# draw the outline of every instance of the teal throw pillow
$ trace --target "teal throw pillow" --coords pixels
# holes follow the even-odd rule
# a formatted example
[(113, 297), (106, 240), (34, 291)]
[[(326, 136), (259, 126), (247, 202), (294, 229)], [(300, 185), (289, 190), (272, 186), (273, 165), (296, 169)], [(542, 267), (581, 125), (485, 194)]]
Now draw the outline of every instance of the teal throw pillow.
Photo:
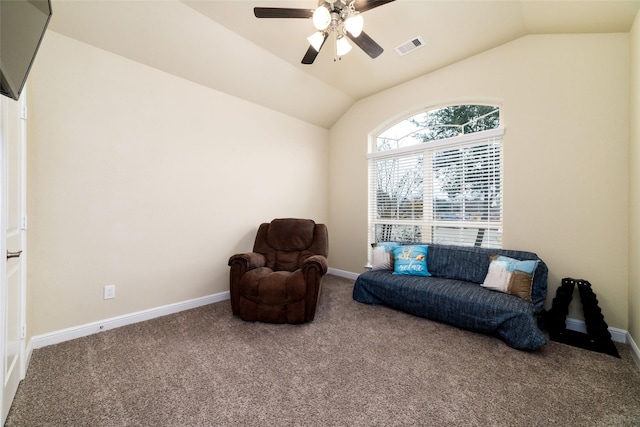
[(394, 260), (394, 270), (393, 274), (425, 276), (431, 276), (427, 267), (427, 261), (428, 245), (404, 245), (402, 246), (397, 246), (393, 248)]

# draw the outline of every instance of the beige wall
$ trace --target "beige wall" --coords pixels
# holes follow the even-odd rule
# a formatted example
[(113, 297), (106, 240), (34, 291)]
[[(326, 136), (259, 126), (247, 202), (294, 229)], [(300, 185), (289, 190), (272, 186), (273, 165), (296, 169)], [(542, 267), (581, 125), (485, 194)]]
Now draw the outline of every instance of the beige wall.
[[(325, 223), (328, 219), (328, 131), (131, 61), (50, 31), (46, 36), (30, 78), (29, 160), (28, 164), (29, 264), (29, 334), (35, 335), (229, 290), (227, 258), (235, 252), (250, 251), (258, 224), (281, 216), (309, 217)], [(106, 284), (116, 284), (116, 299), (103, 301), (101, 291)]]
[[(592, 281), (609, 325), (630, 330), (636, 342), (640, 342), (640, 272), (635, 262), (640, 246), (638, 215), (640, 197), (638, 119), (629, 120), (629, 103), (636, 118), (640, 102), (638, 75), (638, 18), (630, 37), (626, 34), (555, 36), (529, 36), (357, 102), (328, 132), (322, 129), (102, 51), (52, 32), (47, 35), (30, 78), (29, 178), (29, 336), (227, 290), (228, 255), (250, 249), (257, 223), (279, 216), (312, 217), (330, 225), (332, 268), (359, 273), (366, 262), (367, 232), (366, 158), (368, 133), (419, 108), (449, 102), (486, 101), (502, 105), (505, 125), (505, 247), (536, 251), (550, 266), (549, 306), (561, 277), (574, 276)], [(117, 284), (117, 299), (102, 301), (102, 286)], [(581, 318), (575, 303), (570, 316)], [(291, 153), (284, 158), (272, 153), (286, 150)], [(627, 163), (630, 139), (632, 157)], [(304, 175), (304, 181), (287, 178)]]
[(631, 119), (630, 134), (630, 249), (629, 262), (630, 266), (629, 289), (629, 332), (636, 345), (640, 345), (640, 12), (636, 17), (630, 36), (631, 76), (631, 92), (630, 115)]
[[(601, 35), (552, 35), (528, 36), (362, 100), (349, 110), (331, 129), (330, 180), (330, 222), (332, 229), (332, 268), (361, 273), (367, 260), (367, 134), (418, 108), (449, 102), (484, 101), (501, 104), (506, 132), (504, 138), (504, 247), (534, 251), (546, 261), (550, 269), (548, 301), (549, 306), (562, 277), (584, 278), (592, 283), (609, 326), (626, 329), (628, 321), (628, 259), (629, 205), (628, 201), (629, 95), (629, 34), (605, 34)], [(579, 303), (573, 303), (570, 316), (581, 319)]]

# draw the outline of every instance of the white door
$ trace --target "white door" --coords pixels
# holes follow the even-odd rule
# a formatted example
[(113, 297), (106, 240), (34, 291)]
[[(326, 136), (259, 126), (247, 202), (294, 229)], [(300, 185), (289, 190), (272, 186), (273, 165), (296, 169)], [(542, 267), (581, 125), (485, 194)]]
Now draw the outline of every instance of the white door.
[(0, 211), (2, 236), (0, 240), (0, 263), (2, 273), (0, 275), (0, 345), (2, 384), (0, 391), (2, 405), (0, 414), (1, 424), (4, 424), (19, 383), (24, 376), (25, 290), (26, 273), (25, 254), (25, 230), (26, 226), (25, 203), (26, 113), (26, 93), (22, 92), (19, 102), (0, 95), (0, 129), (1, 207)]

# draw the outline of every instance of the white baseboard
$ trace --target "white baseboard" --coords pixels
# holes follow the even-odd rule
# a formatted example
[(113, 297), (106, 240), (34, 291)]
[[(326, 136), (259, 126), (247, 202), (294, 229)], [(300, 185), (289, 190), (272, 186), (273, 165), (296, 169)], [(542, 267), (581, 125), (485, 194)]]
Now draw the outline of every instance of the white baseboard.
[[(632, 357), (638, 368), (640, 369), (640, 349), (627, 330), (611, 327), (607, 328), (611, 335), (612, 341), (618, 342), (629, 345)], [(567, 318), (565, 324), (567, 329), (579, 332), (586, 333), (586, 325), (584, 321), (570, 318)]]
[[(608, 330), (610, 333), (613, 341), (628, 344), (628, 337), (630, 337), (627, 331), (619, 328), (609, 327)], [(567, 329), (579, 332), (586, 333), (586, 325), (584, 321), (570, 318), (567, 318), (565, 323)]]
[(342, 270), (331, 268), (329, 268), (327, 272), (330, 274), (354, 280), (356, 280), (360, 274)]
[(633, 339), (629, 333), (627, 337), (628, 339), (628, 343), (631, 349), (632, 358), (633, 358), (638, 368), (640, 369), (640, 349)]
[[(33, 350), (112, 329), (144, 321), (213, 303), (230, 299), (230, 294), (228, 290), (220, 293), (172, 304), (132, 313), (86, 324), (38, 335), (33, 336), (29, 341), (26, 348), (26, 353), (27, 367)], [(337, 269), (329, 268), (328, 273), (338, 276), (356, 280), (359, 274)]]
[(189, 300), (132, 313), (65, 329), (34, 336), (30, 340), (27, 346), (27, 366), (31, 355), (32, 350), (97, 333), (124, 326), (191, 309), (217, 302), (228, 300), (230, 297), (229, 291), (219, 293)]

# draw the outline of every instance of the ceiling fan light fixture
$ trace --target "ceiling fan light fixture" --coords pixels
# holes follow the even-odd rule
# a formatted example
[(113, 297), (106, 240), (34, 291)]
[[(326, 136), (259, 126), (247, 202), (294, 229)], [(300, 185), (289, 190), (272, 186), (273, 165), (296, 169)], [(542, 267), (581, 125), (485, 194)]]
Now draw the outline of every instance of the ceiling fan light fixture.
[(355, 37), (359, 37), (363, 30), (363, 25), (364, 25), (362, 16), (358, 13), (354, 14), (356, 15), (352, 15), (346, 19), (344, 23), (345, 29)]
[(352, 48), (349, 39), (372, 59), (377, 58), (385, 50), (363, 31), (363, 20), (361, 13), (395, 1), (396, 0), (318, 0), (316, 9), (304, 8), (280, 7), (253, 7), (255, 18), (290, 18), (311, 19), (316, 32), (306, 38), (310, 44), (300, 63), (307, 65), (312, 65), (330, 36), (333, 46), (334, 61), (340, 60), (342, 55), (347, 54)]
[(307, 38), (307, 39), (310, 44), (315, 50), (319, 52), (324, 42), (325, 38), (323, 33), (319, 31), (313, 34)]
[(344, 36), (339, 36), (336, 41), (336, 53), (338, 57), (340, 57), (348, 53), (352, 48), (351, 44), (348, 41)]
[(328, 9), (324, 6), (319, 6), (314, 12), (312, 18), (314, 26), (320, 31), (325, 30), (330, 25), (331, 21), (331, 15)]

